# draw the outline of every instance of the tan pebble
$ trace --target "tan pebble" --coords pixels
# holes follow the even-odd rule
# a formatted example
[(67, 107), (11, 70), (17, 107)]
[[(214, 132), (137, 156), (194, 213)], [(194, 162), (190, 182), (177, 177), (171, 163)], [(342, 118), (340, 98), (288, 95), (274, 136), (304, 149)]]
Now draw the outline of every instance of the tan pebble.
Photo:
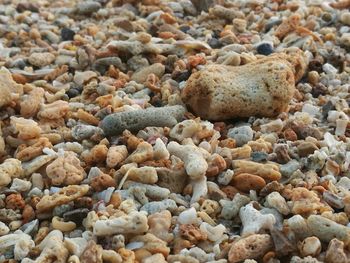
[(167, 262), (162, 254), (158, 253), (156, 254), (155, 254), (146, 258), (141, 261), (143, 263), (156, 263), (154, 262), (161, 263), (167, 263)]
[(180, 225), (180, 233), (181, 237), (189, 241), (193, 244), (196, 244), (201, 241), (207, 239), (207, 237), (206, 233), (202, 232), (198, 227), (192, 224), (184, 224)]
[(142, 248), (147, 250), (148, 251), (153, 254), (161, 253), (165, 257), (167, 257), (168, 256), (170, 252), (170, 248), (167, 246), (167, 242), (164, 241), (158, 238), (154, 235), (150, 233), (148, 233), (144, 235), (137, 236), (131, 239), (131, 242), (143, 242), (144, 244), (144, 246)]
[(10, 72), (4, 68), (0, 70), (0, 91), (1, 89), (0, 98), (0, 108), (6, 105), (8, 105), (12, 103), (19, 98), (19, 95), (23, 93), (23, 85), (19, 84), (14, 81)]
[(34, 144), (29, 146), (23, 145), (21, 145), (19, 146), (15, 155), (16, 158), (22, 161), (28, 161), (42, 154), (43, 152), (41, 151), (45, 148), (52, 148), (52, 145), (48, 139), (44, 137), (40, 137)]
[(142, 166), (144, 167), (136, 168), (132, 168), (128, 171), (128, 175), (127, 179), (129, 179), (133, 181), (139, 182), (147, 184), (153, 184), (157, 182), (158, 180), (157, 172), (155, 168), (154, 167), (146, 166)]
[(317, 257), (321, 251), (321, 243), (319, 239), (317, 237), (313, 236), (312, 237), (308, 237), (304, 239), (300, 245), (299, 249), (302, 256), (304, 257), (308, 256)]
[(152, 214), (148, 216), (148, 222), (149, 228), (148, 232), (154, 235), (162, 240), (166, 242), (170, 242), (172, 240), (173, 236), (173, 235), (168, 232), (170, 230), (171, 224), (171, 219), (172, 217), (170, 212), (166, 210), (164, 211)]
[(350, 12), (346, 11), (348, 12), (343, 12), (340, 17), (340, 21), (344, 24), (346, 25), (350, 25)]
[(116, 263), (122, 263), (122, 258), (116, 251), (112, 250), (103, 250), (102, 253), (103, 262)]
[(40, 201), (37, 203), (36, 208), (38, 213), (45, 211), (51, 210), (52, 209), (56, 206), (68, 203), (78, 198), (83, 196), (87, 193), (89, 189), (89, 185), (71, 185), (61, 189), (60, 191), (50, 196), (51, 195), (46, 195), (42, 197)]
[(310, 71), (308, 74), (308, 81), (311, 83), (309, 84), (316, 85), (319, 81), (319, 73), (316, 71)]
[(74, 152), (67, 151), (64, 152), (64, 156), (60, 156), (50, 164), (46, 168), (46, 172), (47, 176), (51, 179), (52, 185), (71, 185), (78, 184), (85, 178), (86, 174), (80, 163), (80, 160), (76, 156)]
[(33, 207), (29, 205), (25, 205), (25, 206), (22, 213), (23, 224), (24, 224), (34, 219), (35, 219), (35, 213)]
[(108, 150), (107, 156), (106, 159), (106, 163), (108, 167), (112, 168), (116, 166), (126, 159), (128, 153), (127, 149), (125, 145), (120, 145), (118, 146), (111, 146)]
[(152, 73), (156, 75), (158, 78), (162, 77), (165, 71), (165, 66), (160, 63), (156, 63), (149, 66), (142, 68), (138, 71), (133, 74), (131, 78), (133, 80), (139, 83), (144, 83), (147, 79), (148, 75)]
[(102, 173), (98, 176), (93, 178), (92, 179), (90, 184), (93, 189), (98, 192), (103, 190), (109, 187), (114, 187), (116, 186), (116, 182), (115, 181), (110, 175)]
[(22, 210), (25, 206), (25, 202), (21, 195), (22, 194), (11, 194), (7, 196), (5, 200), (6, 206), (7, 209), (11, 209), (16, 210), (18, 209)]
[(96, 244), (95, 242), (96, 241), (90, 240), (87, 245), (84, 251), (80, 257), (80, 262), (83, 263), (103, 263), (102, 256), (102, 252), (103, 250), (101, 246)]
[(81, 109), (80, 108), (77, 112), (77, 115), (78, 119), (83, 120), (81, 121), (88, 123), (86, 124), (96, 125), (96, 127), (99, 123), (99, 119), (96, 118), (96, 117), (89, 113)]
[(21, 161), (18, 160), (14, 158), (8, 158), (10, 159), (6, 159), (1, 165), (0, 163), (0, 175), (1, 173), (0, 180), (0, 187), (5, 186), (6, 186), (10, 183), (12, 178), (21, 177), (23, 174), (23, 170), (21, 165)]
[(231, 183), (234, 187), (241, 191), (245, 192), (249, 192), (251, 190), (255, 190), (260, 191), (266, 184), (264, 180), (264, 179), (259, 176), (253, 174), (245, 173), (240, 173), (242, 174), (235, 175), (232, 180)]
[(43, 67), (48, 65), (52, 63), (55, 59), (55, 55), (52, 54), (48, 52), (44, 52), (42, 53), (32, 53), (28, 58), (28, 62), (33, 65), (39, 67)]
[(326, 253), (325, 259), (327, 263), (345, 263), (349, 262), (349, 257), (348, 253), (345, 252), (344, 247), (344, 242), (337, 240), (339, 239), (333, 238), (329, 243)]
[(52, 219), (52, 228), (55, 229), (59, 230), (63, 232), (69, 232), (75, 229), (76, 228), (76, 224), (74, 222), (70, 221), (66, 222), (62, 219), (56, 216), (55, 215)]
[(126, 158), (125, 162), (128, 163), (133, 162), (137, 163), (141, 163), (145, 161), (149, 160), (153, 158), (153, 149), (152, 145), (146, 142), (141, 142), (137, 147), (135, 151), (130, 155)]
[(200, 211), (204, 211), (205, 212), (210, 216), (215, 217), (220, 211), (220, 206), (218, 202), (213, 200), (207, 199), (205, 199), (200, 208)]
[(26, 140), (40, 137), (41, 129), (38, 125), (38, 123), (33, 120), (20, 117), (19, 118), (12, 116), (10, 119), (11, 125), (15, 127), (15, 131), (18, 132), (18, 138), (21, 139)]
[(228, 257), (230, 263), (234, 263), (242, 261), (246, 259), (255, 259), (263, 255), (272, 248), (273, 244), (270, 236), (266, 234), (254, 234), (247, 237), (241, 239), (233, 243), (231, 247), (229, 252)]
[(309, 155), (314, 153), (314, 151), (318, 150), (318, 148), (315, 144), (311, 142), (305, 142), (307, 141), (300, 143), (297, 147), (298, 153), (300, 157), (307, 157)]
[(247, 173), (257, 175), (261, 177), (265, 180), (271, 181), (278, 180), (281, 178), (281, 174), (277, 165), (269, 163), (265, 164), (257, 163), (252, 161), (242, 160), (234, 160), (232, 163), (234, 170), (235, 174), (237, 175), (241, 173)]
[(135, 253), (135, 256), (136, 260), (141, 261), (141, 260), (151, 256), (153, 254), (147, 250), (143, 248), (139, 248), (141, 249), (136, 249), (134, 253)]
[(340, 38), (340, 43), (345, 46), (348, 47), (350, 47), (350, 33), (343, 33), (341, 37)]
[(252, 150), (252, 148), (248, 145), (243, 145), (245, 146), (241, 147), (234, 148), (230, 150), (232, 158), (233, 159), (245, 159), (250, 157)]
[(225, 170), (227, 165), (225, 160), (223, 157), (216, 153), (212, 154), (207, 160), (208, 164), (208, 168), (206, 172), (206, 176), (209, 177), (217, 176), (220, 173)]
[(189, 248), (193, 246), (191, 242), (190, 241), (185, 239), (181, 237), (176, 237), (173, 242), (173, 252), (174, 254), (178, 254), (182, 249)]
[(132, 250), (124, 249), (126, 248), (121, 248), (117, 251), (121, 256), (123, 260), (123, 263), (125, 262), (126, 263), (131, 263), (135, 262), (136, 258), (135, 254)]
[(122, 199), (119, 193), (113, 193), (110, 199), (109, 204), (113, 205), (114, 208), (118, 208), (122, 201)]
[(95, 146), (88, 152), (84, 152), (82, 153), (82, 157), (85, 162), (89, 164), (96, 163), (101, 163), (105, 161), (107, 157), (108, 151), (108, 149), (106, 145), (100, 144)]

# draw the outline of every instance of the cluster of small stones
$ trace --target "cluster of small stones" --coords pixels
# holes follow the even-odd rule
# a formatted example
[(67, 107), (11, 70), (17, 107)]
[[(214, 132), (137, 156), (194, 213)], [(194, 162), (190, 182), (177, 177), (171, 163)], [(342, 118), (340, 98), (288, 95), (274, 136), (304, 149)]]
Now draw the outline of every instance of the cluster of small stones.
[(234, 263), (238, 262), (349, 263), (350, 255), (350, 52), (350, 0), (267, 1), (263, 0), (236, 1), (230, 0), (55, 0), (2, 0), (0, 8), (0, 262), (49, 263), (166, 263)]

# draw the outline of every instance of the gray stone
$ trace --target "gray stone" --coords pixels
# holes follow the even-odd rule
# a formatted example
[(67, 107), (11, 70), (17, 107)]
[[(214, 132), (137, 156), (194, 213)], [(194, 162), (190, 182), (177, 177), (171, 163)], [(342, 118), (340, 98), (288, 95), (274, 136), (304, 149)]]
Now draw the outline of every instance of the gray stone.
[(336, 238), (342, 241), (344, 241), (344, 243), (349, 244), (350, 240), (350, 228), (346, 226), (337, 223), (331, 220), (326, 218), (319, 215), (310, 215), (307, 220), (307, 224), (309, 227), (313, 235), (314, 235), (324, 242), (329, 242), (334, 238)]
[(76, 12), (81, 15), (89, 15), (93, 13), (98, 11), (101, 7), (101, 4), (97, 2), (93, 1), (84, 1), (80, 3), (79, 3), (76, 8)]
[(301, 168), (301, 164), (297, 161), (296, 160), (292, 160), (286, 164), (280, 166), (280, 171), (283, 176), (289, 177), (297, 170)]
[(105, 117), (101, 123), (101, 127), (107, 136), (118, 135), (122, 133), (126, 129), (133, 132), (137, 132), (149, 126), (162, 127), (172, 127), (178, 123), (183, 117), (186, 110), (183, 106), (170, 106), (169, 107), (155, 108), (148, 108), (144, 110), (129, 111), (125, 112), (115, 113)]
[(250, 126), (245, 125), (245, 126), (236, 127), (229, 130), (227, 136), (231, 138), (235, 139), (237, 147), (238, 146), (242, 146), (252, 140), (253, 140), (254, 133)]

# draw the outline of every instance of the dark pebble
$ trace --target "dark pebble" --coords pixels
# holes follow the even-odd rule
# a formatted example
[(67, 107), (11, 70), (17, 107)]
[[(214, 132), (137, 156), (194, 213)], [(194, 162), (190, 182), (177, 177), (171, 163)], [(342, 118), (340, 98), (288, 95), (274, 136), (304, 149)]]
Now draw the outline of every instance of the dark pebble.
[(201, 10), (202, 11), (208, 12), (209, 8), (214, 5), (214, 0), (191, 0), (192, 3), (200, 14)]
[(267, 161), (268, 155), (267, 153), (263, 152), (252, 152), (251, 157), (252, 161), (257, 162), (263, 162)]
[(187, 32), (190, 28), (191, 27), (187, 25), (183, 25), (178, 28), (182, 31), (182, 32), (187, 33)]
[(190, 77), (191, 73), (190, 71), (186, 70), (186, 71), (179, 73), (175, 78), (176, 81), (178, 82), (185, 81)]
[(79, 95), (80, 95), (81, 92), (82, 91), (77, 88), (70, 88), (66, 93), (69, 98), (73, 98)]
[(218, 48), (222, 47), (222, 43), (218, 39), (213, 37), (214, 38), (212, 38), (208, 41), (208, 45), (212, 48)]
[(260, 54), (267, 56), (271, 54), (272, 52), (273, 54), (273, 48), (271, 44), (269, 43), (263, 43), (259, 45), (258, 44), (256, 51), (257, 49), (257, 53)]
[(87, 215), (89, 213), (89, 209), (85, 208), (80, 208), (82, 209), (76, 209), (72, 211), (69, 211), (63, 214), (63, 217), (65, 221), (72, 221), (77, 224), (79, 225)]
[(62, 41), (66, 41), (73, 40), (75, 33), (74, 31), (68, 28), (63, 28), (61, 31), (61, 35)]
[(39, 12), (39, 7), (36, 5), (32, 3), (19, 3), (16, 8), (16, 11), (20, 13), (24, 12), (25, 11), (26, 11), (37, 12), (35, 13)]
[(314, 59), (310, 61), (308, 67), (310, 72), (311, 71), (318, 71), (316, 72), (321, 73), (323, 71), (322, 66), (323, 65), (321, 61)]
[(321, 95), (326, 95), (328, 92), (328, 90), (326, 86), (321, 83), (317, 83), (314, 87), (312, 87), (311, 93), (314, 98), (318, 98)]
[(330, 111), (335, 109), (335, 107), (331, 101), (328, 101), (327, 103), (322, 106), (322, 114), (324, 118), (327, 118), (328, 116), (329, 111)]

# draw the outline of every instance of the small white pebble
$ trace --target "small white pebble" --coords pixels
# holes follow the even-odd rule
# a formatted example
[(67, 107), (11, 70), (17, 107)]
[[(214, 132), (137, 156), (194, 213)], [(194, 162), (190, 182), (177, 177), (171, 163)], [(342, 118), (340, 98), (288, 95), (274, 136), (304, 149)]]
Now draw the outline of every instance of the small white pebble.
[(4, 223), (0, 221), (0, 236), (2, 236), (8, 234), (10, 230), (8, 226)]

